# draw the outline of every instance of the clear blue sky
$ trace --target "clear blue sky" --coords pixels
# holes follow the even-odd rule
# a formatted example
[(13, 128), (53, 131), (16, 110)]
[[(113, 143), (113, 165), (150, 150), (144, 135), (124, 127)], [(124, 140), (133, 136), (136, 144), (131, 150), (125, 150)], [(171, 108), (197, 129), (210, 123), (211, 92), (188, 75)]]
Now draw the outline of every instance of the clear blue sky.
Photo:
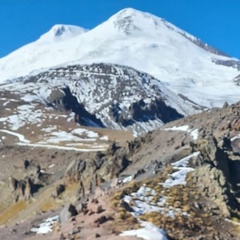
[(227, 53), (232, 56), (240, 58), (240, 0), (0, 0), (0, 58), (7, 54), (25, 44), (35, 40), (54, 25), (59, 23), (76, 25), (91, 29), (118, 11), (124, 8), (129, 7), (152, 13), (165, 19), (186, 31), (198, 37), (207, 43)]

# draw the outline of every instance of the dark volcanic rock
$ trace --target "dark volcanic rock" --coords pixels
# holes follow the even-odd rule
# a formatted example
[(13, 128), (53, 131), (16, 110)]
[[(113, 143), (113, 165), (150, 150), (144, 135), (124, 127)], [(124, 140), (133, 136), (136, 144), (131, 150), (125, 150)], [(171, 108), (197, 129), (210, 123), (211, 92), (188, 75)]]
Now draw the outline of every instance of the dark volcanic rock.
[(112, 104), (110, 111), (115, 121), (125, 127), (132, 125), (137, 122), (147, 122), (149, 121), (158, 119), (164, 123), (172, 121), (183, 117), (184, 116), (176, 111), (176, 110), (169, 106), (167, 106), (163, 99), (159, 98), (159, 99), (152, 100), (150, 104), (145, 103), (142, 99), (140, 101), (132, 103), (129, 108), (128, 112), (123, 111), (120, 107), (118, 103), (116, 104)]
[(59, 197), (65, 190), (65, 185), (61, 184), (59, 184), (56, 188), (56, 197)]
[[(60, 111), (70, 111), (75, 113), (75, 119), (74, 117), (75, 122), (76, 122), (82, 125), (89, 126), (93, 126), (104, 127), (104, 126), (100, 119), (98, 119), (95, 115), (90, 113), (85, 109), (84, 105), (79, 103), (76, 97), (72, 95), (71, 91), (70, 91), (69, 87), (66, 87), (66, 88), (55, 90), (52, 92), (48, 100), (48, 105), (51, 106)], [(91, 124), (94, 123), (94, 125)]]

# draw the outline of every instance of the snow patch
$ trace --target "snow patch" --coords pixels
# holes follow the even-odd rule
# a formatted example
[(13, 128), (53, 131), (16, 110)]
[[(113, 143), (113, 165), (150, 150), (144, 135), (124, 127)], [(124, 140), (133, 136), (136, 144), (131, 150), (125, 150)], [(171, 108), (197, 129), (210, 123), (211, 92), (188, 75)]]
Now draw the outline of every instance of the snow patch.
[(48, 218), (45, 220), (44, 221), (44, 222), (39, 225), (39, 227), (33, 228), (32, 227), (31, 232), (35, 232), (37, 234), (46, 234), (52, 232), (52, 228), (53, 224), (58, 223), (59, 221), (59, 217), (58, 215), (53, 217)]
[(201, 152), (196, 152), (176, 162), (171, 164), (173, 166), (174, 170), (178, 170), (177, 171), (171, 174), (169, 174), (169, 178), (163, 183), (163, 187), (168, 188), (178, 185), (185, 185), (186, 183), (186, 176), (188, 172), (194, 171), (194, 169), (186, 166), (188, 165), (190, 159), (194, 157), (197, 157), (200, 153)]
[(179, 131), (188, 132), (194, 141), (196, 141), (198, 138), (199, 133), (198, 129), (191, 130), (188, 125), (183, 125), (181, 126), (175, 126), (171, 128), (164, 128), (164, 130), (169, 131)]
[(121, 181), (121, 183), (125, 183), (129, 182), (133, 180), (133, 176), (131, 176), (133, 175), (129, 176), (125, 178)]
[(107, 136), (103, 136), (99, 138), (101, 139), (99, 140), (105, 141), (109, 141), (109, 137)]
[(233, 137), (230, 139), (232, 142), (238, 139), (240, 139), (240, 134), (237, 134), (237, 135)]
[(103, 147), (101, 146), (87, 149), (81, 148), (68, 147), (62, 146), (53, 145), (43, 144), (34, 144), (22, 143), (18, 143), (18, 145), (22, 146), (37, 147), (41, 148), (56, 149), (71, 151), (86, 152), (91, 152), (102, 151), (106, 151), (106, 147)]
[(122, 236), (133, 236), (144, 239), (145, 240), (168, 240), (167, 236), (166, 238), (166, 232), (161, 229), (157, 227), (153, 224), (149, 222), (141, 221), (140, 223), (143, 228), (134, 230), (132, 230), (125, 231), (119, 235)]
[(21, 134), (7, 130), (0, 129), (0, 132), (6, 133), (17, 137), (18, 138), (20, 142), (28, 144), (29, 143), (31, 142), (28, 140)]

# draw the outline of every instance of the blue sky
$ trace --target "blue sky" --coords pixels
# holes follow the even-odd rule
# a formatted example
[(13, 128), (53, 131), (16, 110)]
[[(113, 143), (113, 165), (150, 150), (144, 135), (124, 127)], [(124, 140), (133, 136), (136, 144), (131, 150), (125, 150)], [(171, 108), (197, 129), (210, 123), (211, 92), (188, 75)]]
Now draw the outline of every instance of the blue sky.
[(140, 10), (152, 13), (165, 19), (186, 31), (198, 37), (207, 43), (227, 53), (232, 56), (240, 58), (240, 50), (239, 46), (240, 34), (240, 19), (239, 15), (240, 7), (240, 0), (142, 0), (0, 0), (0, 58), (23, 45), (35, 40), (54, 25), (59, 23), (76, 25), (91, 29), (123, 8), (130, 7)]

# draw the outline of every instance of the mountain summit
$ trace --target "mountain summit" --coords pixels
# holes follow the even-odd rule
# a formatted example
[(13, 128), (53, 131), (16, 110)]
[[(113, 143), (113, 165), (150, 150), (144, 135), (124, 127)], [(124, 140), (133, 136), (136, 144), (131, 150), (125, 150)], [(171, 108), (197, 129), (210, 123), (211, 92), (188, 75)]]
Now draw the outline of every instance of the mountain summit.
[[(163, 19), (148, 13), (138, 11), (134, 9), (128, 8), (120, 11), (101, 24), (87, 32), (81, 28), (75, 26), (63, 25), (56, 25), (47, 33), (41, 36), (39, 40), (26, 45), (5, 57), (0, 59), (0, 82), (5, 80), (40, 72), (56, 66), (65, 66), (75, 64), (109, 63), (129, 66), (152, 75), (171, 88), (176, 94), (182, 94), (201, 105), (210, 107), (215, 106), (221, 106), (226, 100), (230, 103), (236, 102), (240, 93), (240, 88), (236, 87), (235, 82), (232, 80), (239, 74), (240, 62), (236, 59), (227, 56), (223, 53), (211, 47), (207, 44)], [(204, 99), (202, 95), (208, 95)]]
[(48, 43), (52, 41), (62, 41), (67, 40), (80, 35), (86, 32), (87, 32), (87, 30), (77, 26), (72, 25), (56, 24), (58, 25), (54, 25), (48, 32), (44, 34), (39, 38), (38, 42), (44, 42)]
[(111, 17), (108, 21), (111, 22), (114, 26), (114, 28), (125, 33), (126, 34), (132, 34), (139, 31), (140, 32), (150, 32), (153, 30), (154, 26), (157, 22), (153, 20), (155, 20), (153, 15), (147, 13), (141, 12), (131, 8), (127, 8), (119, 12)]

